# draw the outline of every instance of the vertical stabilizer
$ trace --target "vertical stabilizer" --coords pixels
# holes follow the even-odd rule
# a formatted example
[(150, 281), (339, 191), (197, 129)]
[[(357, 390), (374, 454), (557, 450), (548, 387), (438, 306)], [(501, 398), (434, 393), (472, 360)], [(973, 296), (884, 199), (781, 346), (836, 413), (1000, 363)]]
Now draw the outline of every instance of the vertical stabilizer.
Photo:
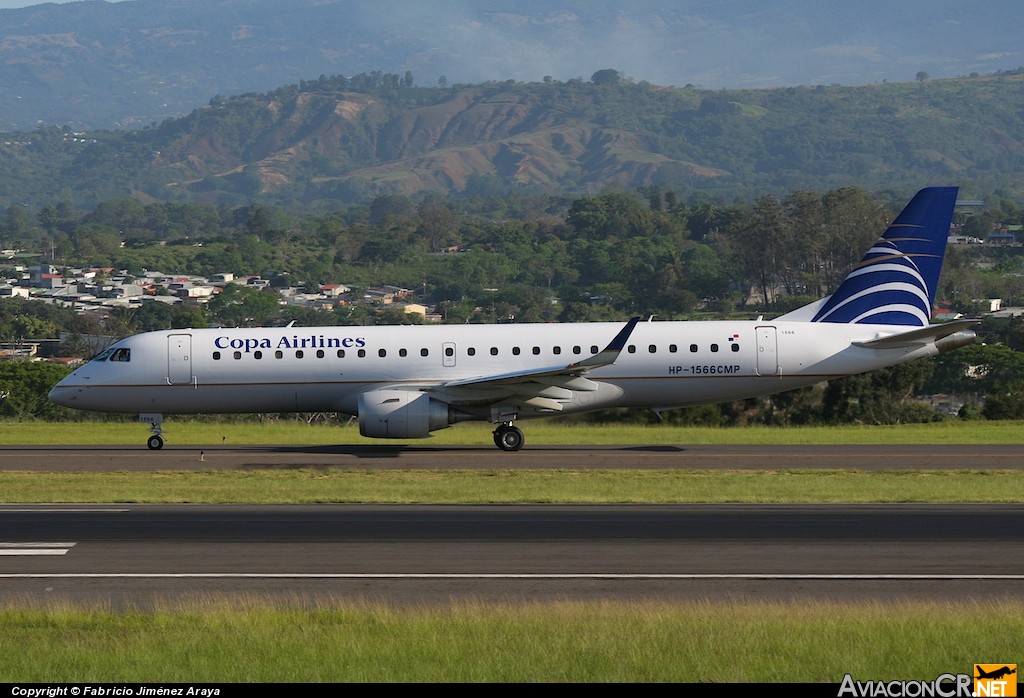
[(957, 186), (921, 189), (838, 288), (816, 311), (811, 321), (818, 322), (881, 324), (903, 326), (925, 326), (929, 324), (958, 190)]

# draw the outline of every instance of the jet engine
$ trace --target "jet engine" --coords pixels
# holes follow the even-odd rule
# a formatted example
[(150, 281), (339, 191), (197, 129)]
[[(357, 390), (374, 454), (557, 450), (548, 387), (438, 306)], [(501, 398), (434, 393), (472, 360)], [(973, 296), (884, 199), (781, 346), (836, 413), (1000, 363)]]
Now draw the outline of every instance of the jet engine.
[(942, 354), (957, 348), (971, 344), (976, 341), (976, 333), (972, 330), (962, 330), (937, 340), (935, 344), (939, 354)]
[(358, 399), (358, 421), (362, 436), (385, 438), (427, 438), (432, 431), (448, 427), (458, 419), (447, 403), (436, 400), (423, 393), (405, 390), (383, 389), (361, 394)]

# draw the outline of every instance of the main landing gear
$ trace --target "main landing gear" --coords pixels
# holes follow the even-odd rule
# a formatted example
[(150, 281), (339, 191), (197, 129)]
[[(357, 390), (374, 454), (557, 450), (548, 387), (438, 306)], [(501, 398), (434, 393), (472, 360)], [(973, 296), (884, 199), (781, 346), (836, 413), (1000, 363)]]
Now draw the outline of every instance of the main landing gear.
[(162, 424), (163, 418), (162, 414), (146, 413), (139, 415), (139, 421), (145, 423), (149, 423), (151, 435), (147, 441), (147, 445), (150, 450), (158, 450), (162, 448), (164, 444), (164, 440), (162, 436)]
[(511, 452), (520, 450), (524, 444), (525, 440), (524, 433), (510, 422), (506, 422), (501, 424), (494, 430), (493, 435), (495, 445), (502, 450)]

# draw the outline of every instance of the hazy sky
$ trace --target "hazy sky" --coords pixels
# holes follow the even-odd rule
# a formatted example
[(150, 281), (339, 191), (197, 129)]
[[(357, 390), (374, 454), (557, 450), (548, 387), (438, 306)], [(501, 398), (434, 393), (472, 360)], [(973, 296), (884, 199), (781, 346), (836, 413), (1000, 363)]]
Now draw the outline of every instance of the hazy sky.
[[(345, 11), (358, 14), (369, 26), (382, 27), (410, 41), (408, 55), (389, 50), (404, 62), (385, 65), (317, 65), (295, 75), (306, 78), (333, 71), (413, 70), (422, 83), (442, 75), (457, 82), (515, 79), (529, 82), (550, 75), (556, 79), (587, 78), (597, 69), (614, 67), (630, 79), (664, 85), (692, 84), (708, 88), (767, 87), (832, 84), (850, 85), (914, 80), (920, 71), (933, 78), (985, 74), (1024, 67), (1024, 44), (1020, 39), (1024, 18), (1023, 0), (855, 0), (848, 2), (809, 0), (560, 0), (546, 3), (541, 0), (345, 0)], [(0, 10), (42, 4), (37, 0), (0, 0)], [(271, 89), (269, 83), (244, 89)], [(419, 27), (426, 39), (412, 33)], [(431, 44), (435, 35), (446, 38)]]
[[(6, 9), (19, 8), (39, 4), (44, 4), (43, 2), (28, 0), (0, 0), (0, 9)], [(71, 1), (69, 0), (49, 0), (58, 3)]]
[[(0, 0), (0, 9), (9, 9), (20, 8), (34, 5), (50, 3), (59, 4), (76, 1), (77, 0)], [(106, 0), (109, 2), (118, 2), (123, 0)]]

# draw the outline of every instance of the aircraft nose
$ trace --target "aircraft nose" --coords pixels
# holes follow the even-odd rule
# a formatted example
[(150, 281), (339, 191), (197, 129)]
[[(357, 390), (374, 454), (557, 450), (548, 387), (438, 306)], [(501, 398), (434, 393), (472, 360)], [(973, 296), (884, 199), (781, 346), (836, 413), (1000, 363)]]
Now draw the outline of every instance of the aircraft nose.
[(74, 406), (74, 402), (78, 395), (79, 389), (58, 383), (55, 387), (50, 390), (48, 394), (48, 399), (53, 403), (64, 406)]

